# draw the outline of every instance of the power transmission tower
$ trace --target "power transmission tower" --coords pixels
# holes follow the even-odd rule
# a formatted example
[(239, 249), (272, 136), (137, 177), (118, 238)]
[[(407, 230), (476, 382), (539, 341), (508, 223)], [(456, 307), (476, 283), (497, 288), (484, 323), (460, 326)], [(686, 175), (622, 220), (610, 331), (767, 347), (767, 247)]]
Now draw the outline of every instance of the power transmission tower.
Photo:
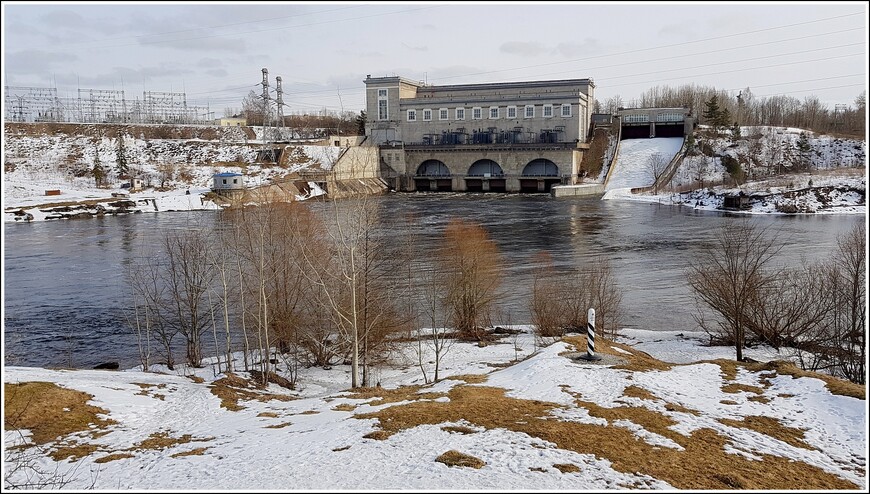
[(270, 137), (269, 127), (271, 114), (269, 100), (269, 94), (268, 71), (267, 67), (262, 69), (263, 101), (263, 129), (261, 159), (263, 161), (275, 162), (274, 152), (270, 144), (269, 136)]
[(282, 78), (281, 76), (277, 76), (276, 79), (277, 105), (277, 109), (278, 127), (280, 128), (284, 126), (283, 104)]

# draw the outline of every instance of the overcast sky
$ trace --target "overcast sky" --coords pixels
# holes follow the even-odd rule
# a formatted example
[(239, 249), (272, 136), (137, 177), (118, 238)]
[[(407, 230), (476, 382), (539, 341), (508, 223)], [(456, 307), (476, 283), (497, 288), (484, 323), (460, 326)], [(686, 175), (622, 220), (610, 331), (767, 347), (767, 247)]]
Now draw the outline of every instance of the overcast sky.
[(6, 86), (56, 87), (60, 97), (75, 97), (78, 89), (123, 89), (130, 100), (146, 91), (186, 92), (189, 104), (207, 105), (219, 117), (227, 107), (238, 108), (250, 88), (261, 93), (262, 68), (267, 68), (273, 89), (276, 75), (283, 78), (285, 114), (326, 109), (359, 112), (364, 106), (364, 77), (396, 75), (437, 85), (592, 77), (599, 102), (619, 94), (627, 102), (656, 85), (698, 84), (735, 91), (748, 87), (755, 96), (786, 94), (801, 98), (815, 94), (827, 105), (850, 104), (867, 87), (868, 2), (760, 3), (506, 3), (393, 2), (169, 3), (109, 4), (3, 2), (3, 79)]

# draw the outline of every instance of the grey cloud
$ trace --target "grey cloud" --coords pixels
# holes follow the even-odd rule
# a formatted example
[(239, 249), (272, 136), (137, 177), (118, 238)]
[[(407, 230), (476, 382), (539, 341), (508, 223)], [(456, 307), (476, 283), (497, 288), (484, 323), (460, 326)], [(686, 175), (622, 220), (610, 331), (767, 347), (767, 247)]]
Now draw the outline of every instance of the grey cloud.
[(427, 52), (429, 47), (425, 46), (412, 46), (402, 42), (402, 45), (410, 50), (414, 51)]
[(535, 56), (543, 54), (547, 52), (547, 49), (540, 42), (529, 42), (514, 41), (503, 43), (499, 48), (499, 52), (524, 56)]
[(433, 31), (437, 30), (436, 26), (432, 24), (424, 24), (419, 26), (420, 29), (423, 30)]
[(85, 19), (78, 13), (68, 10), (60, 10), (51, 12), (50, 12), (39, 17), (41, 24), (51, 27), (74, 28), (83, 28), (87, 27)]
[(221, 68), (217, 68), (219, 69), (213, 69), (207, 70), (206, 69), (205, 74), (216, 77), (225, 77), (229, 75), (229, 73), (225, 70)]
[(26, 50), (5, 55), (6, 72), (14, 72), (18, 74), (31, 73), (44, 74), (65, 62), (70, 62), (78, 60), (78, 56), (73, 53), (59, 52), (48, 52), (37, 50)]
[(587, 38), (579, 43), (559, 43), (554, 50), (553, 52), (569, 58), (575, 58), (599, 54), (603, 52), (603, 48), (599, 43), (597, 39)]
[(219, 59), (206, 57), (201, 59), (194, 64), (198, 67), (209, 68), (216, 66), (223, 66), (225, 62)]
[(164, 41), (159, 41), (152, 38), (139, 40), (139, 44), (143, 46), (148, 46), (168, 48), (184, 51), (222, 51), (234, 53), (243, 53), (247, 48), (246, 40), (240, 38), (232, 39), (217, 37), (203, 37), (195, 38), (183, 38)]

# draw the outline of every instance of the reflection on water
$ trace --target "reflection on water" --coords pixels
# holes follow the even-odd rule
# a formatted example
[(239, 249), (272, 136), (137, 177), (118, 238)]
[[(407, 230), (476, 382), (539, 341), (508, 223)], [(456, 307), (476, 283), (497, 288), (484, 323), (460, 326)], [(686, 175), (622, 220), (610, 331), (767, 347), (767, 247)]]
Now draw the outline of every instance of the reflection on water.
[[(565, 268), (589, 262), (600, 256), (609, 259), (618, 284), (623, 290), (623, 326), (660, 330), (695, 330), (694, 305), (683, 274), (693, 254), (702, 246), (711, 242), (719, 225), (746, 219), (779, 235), (784, 246), (776, 261), (788, 266), (825, 257), (836, 244), (836, 237), (865, 219), (863, 215), (773, 216), (734, 216), (662, 205), (581, 198), (557, 199), (535, 194), (417, 194), (395, 194), (378, 198), (388, 228), (409, 214), (416, 219), (410, 226), (420, 237), (420, 253), (432, 251), (450, 218), (459, 217), (483, 224), (501, 249), (507, 264), (501, 307), (514, 323), (527, 322), (533, 257), (543, 249), (550, 252), (557, 267)], [(127, 291), (122, 278), (127, 267), (151, 243), (158, 242), (160, 229), (215, 225), (216, 213), (200, 211), (179, 213), (141, 214), (87, 219), (4, 225), (5, 361), (21, 365), (58, 366), (69, 364), (84, 367), (112, 359), (126, 366), (136, 365), (136, 341), (122, 315)], [(316, 209), (327, 207), (323, 203), (311, 205)]]

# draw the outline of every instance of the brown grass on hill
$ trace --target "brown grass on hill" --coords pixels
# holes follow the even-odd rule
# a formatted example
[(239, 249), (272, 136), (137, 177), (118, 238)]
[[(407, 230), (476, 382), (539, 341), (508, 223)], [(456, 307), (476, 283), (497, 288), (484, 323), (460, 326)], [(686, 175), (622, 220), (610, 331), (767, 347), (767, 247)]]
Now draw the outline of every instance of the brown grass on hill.
[(171, 437), (167, 432), (156, 432), (151, 434), (148, 438), (134, 445), (130, 450), (142, 450), (146, 449), (155, 450), (160, 450), (169, 448), (181, 444), (185, 444), (194, 441), (208, 441), (214, 438), (203, 438), (195, 439), (190, 434), (186, 434), (180, 437), (181, 438)]
[(232, 373), (227, 373), (226, 377), (214, 381), (209, 387), (212, 393), (216, 396), (221, 399), (221, 407), (225, 408), (232, 411), (238, 411), (244, 409), (244, 406), (239, 405), (239, 400), (256, 400), (262, 402), (273, 400), (284, 401), (290, 401), (297, 398), (287, 395), (264, 392), (262, 386), (258, 386), (253, 382)]
[(478, 458), (460, 452), (456, 450), (450, 450), (437, 457), (435, 461), (443, 463), (449, 466), (469, 467), (479, 469), (486, 465), (486, 463)]
[(446, 379), (463, 381), (470, 384), (477, 384), (481, 383), (486, 382), (488, 378), (488, 374), (463, 374), (461, 375), (448, 376), (444, 379)]
[(866, 387), (855, 383), (823, 374), (809, 371), (802, 370), (790, 363), (782, 361), (773, 361), (764, 363), (745, 364), (746, 368), (752, 371), (756, 372), (764, 370), (773, 371), (781, 375), (790, 375), (795, 378), (802, 377), (809, 377), (819, 379), (824, 381), (829, 392), (833, 394), (852, 397), (864, 400), (866, 399)]
[(762, 388), (755, 386), (737, 383), (731, 383), (721, 387), (722, 392), (727, 393), (734, 394), (742, 392), (756, 393), (754, 394), (758, 395), (762, 395), (764, 391)]
[(203, 455), (209, 448), (205, 447), (197, 448), (192, 450), (173, 454), (171, 457), (176, 458), (187, 456), (199, 455)]
[[(111, 419), (98, 417), (98, 415), (108, 415), (108, 411), (86, 403), (94, 397), (84, 392), (64, 388), (48, 382), (25, 382), (16, 384), (4, 383), (4, 425), (6, 430), (17, 429), (29, 429), (32, 433), (31, 439), (38, 444), (47, 443), (72, 433), (85, 431), (96, 432), (118, 423)], [(91, 423), (97, 427), (91, 428)]]
[(376, 400), (368, 402), (368, 404), (374, 406), (405, 401), (410, 401), (422, 399), (434, 399), (446, 396), (442, 393), (418, 393), (422, 387), (418, 385), (412, 386), (404, 386), (394, 389), (387, 389), (379, 387), (359, 388), (354, 390), (351, 394), (344, 396), (346, 398), (362, 400), (369, 400), (373, 398), (379, 398)]
[(55, 461), (62, 461), (68, 459), (72, 461), (76, 461), (92, 454), (100, 449), (97, 445), (85, 443), (81, 443), (73, 441), (61, 443), (48, 454)]
[(719, 419), (719, 422), (734, 427), (747, 429), (755, 431), (780, 440), (793, 446), (805, 449), (818, 451), (818, 449), (807, 444), (804, 440), (804, 435), (805, 429), (801, 429), (784, 426), (776, 419), (770, 417), (760, 416), (748, 416), (739, 421), (731, 419)]
[(273, 412), (262, 412), (258, 413), (257, 417), (261, 417), (276, 418), (278, 417), (278, 414)]
[(590, 412), (609, 419), (624, 418), (672, 438), (679, 438), (684, 451), (649, 445), (625, 428), (561, 421), (547, 415), (560, 405), (534, 400), (524, 400), (507, 397), (503, 389), (489, 387), (460, 385), (449, 391), (450, 402), (417, 402), (389, 407), (374, 413), (361, 414), (354, 417), (377, 419), (382, 430), (388, 435), (424, 424), (464, 421), (489, 429), (501, 428), (523, 433), (555, 444), (560, 448), (608, 459), (616, 470), (628, 473), (641, 473), (663, 480), (679, 489), (730, 489), (734, 487), (726, 479), (741, 478), (745, 489), (856, 489), (856, 485), (809, 464), (761, 453), (762, 462), (724, 452), (728, 439), (709, 429), (696, 430), (689, 437), (679, 437), (676, 432), (664, 429), (672, 420), (653, 411), (630, 408), (606, 409), (589, 404)]
[(332, 407), (333, 412), (334, 411), (344, 411), (349, 412), (353, 411), (357, 408), (356, 405), (354, 405), (347, 403), (343, 403)]
[(622, 394), (627, 397), (633, 397), (641, 399), (653, 401), (660, 399), (647, 390), (643, 388), (634, 385), (630, 385), (625, 388)]
[(573, 464), (567, 463), (562, 463), (558, 464), (554, 464), (553, 467), (557, 469), (564, 474), (565, 473), (573, 473), (582, 471), (578, 466)]
[(265, 426), (265, 428), (272, 429), (277, 429), (286, 427), (292, 425), (292, 422), (286, 422), (282, 423)]
[(105, 463), (126, 458), (133, 458), (134, 455), (127, 453), (113, 453), (108, 455), (98, 458), (93, 461), (96, 463)]

